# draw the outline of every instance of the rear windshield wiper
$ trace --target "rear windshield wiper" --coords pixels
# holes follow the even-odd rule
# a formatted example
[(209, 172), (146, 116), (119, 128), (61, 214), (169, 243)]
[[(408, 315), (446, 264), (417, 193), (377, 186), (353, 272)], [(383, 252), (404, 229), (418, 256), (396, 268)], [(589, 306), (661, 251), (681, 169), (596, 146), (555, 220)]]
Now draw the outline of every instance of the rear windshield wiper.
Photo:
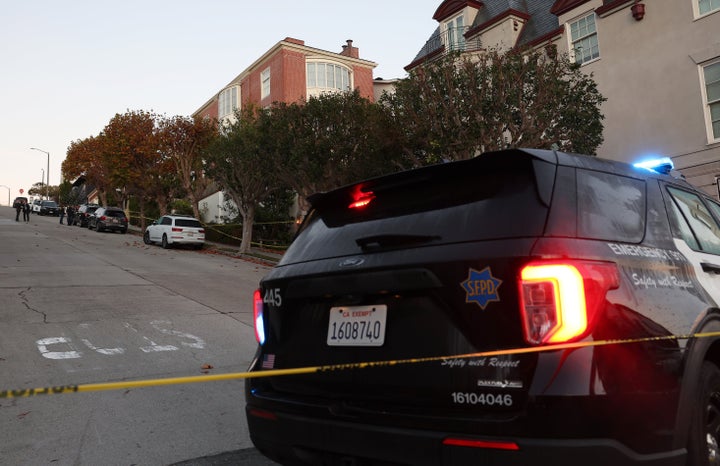
[(441, 240), (440, 236), (402, 234), (380, 234), (356, 239), (356, 244), (364, 251), (370, 251), (382, 249), (387, 249), (407, 246), (411, 246)]

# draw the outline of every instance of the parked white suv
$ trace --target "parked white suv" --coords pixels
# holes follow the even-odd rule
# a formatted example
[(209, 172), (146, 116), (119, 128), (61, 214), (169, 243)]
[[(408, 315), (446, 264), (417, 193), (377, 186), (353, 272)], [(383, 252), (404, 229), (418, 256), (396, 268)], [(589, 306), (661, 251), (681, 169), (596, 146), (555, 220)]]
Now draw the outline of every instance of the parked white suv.
[(145, 244), (150, 244), (158, 242), (165, 248), (169, 248), (174, 245), (190, 245), (197, 249), (202, 249), (205, 239), (205, 231), (199, 220), (190, 216), (180, 215), (167, 215), (160, 218), (147, 227), (144, 233), (143, 238)]

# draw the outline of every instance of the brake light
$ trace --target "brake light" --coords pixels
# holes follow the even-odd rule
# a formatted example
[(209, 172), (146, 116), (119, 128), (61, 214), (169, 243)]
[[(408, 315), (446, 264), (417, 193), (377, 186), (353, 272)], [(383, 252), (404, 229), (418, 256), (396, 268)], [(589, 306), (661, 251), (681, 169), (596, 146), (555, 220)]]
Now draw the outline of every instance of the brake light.
[(172, 227), (171, 230), (173, 232), (182, 232), (183, 230), (182, 228), (174, 227)]
[(264, 345), (265, 340), (263, 301), (261, 291), (259, 289), (254, 291), (253, 298), (253, 311), (255, 334), (256, 340), (260, 345)]
[(566, 342), (584, 335), (600, 306), (604, 301), (607, 291), (618, 287), (619, 280), (616, 265), (609, 263), (579, 262), (535, 263), (526, 265), (521, 271), (520, 284), (521, 309), (525, 338), (529, 344), (549, 344)]
[(443, 445), (467, 447), (475, 448), (507, 450), (516, 451), (520, 450), (519, 446), (515, 442), (505, 441), (490, 441), (469, 439), (457, 438), (445, 438), (443, 441)]
[(366, 206), (376, 198), (375, 194), (371, 191), (364, 191), (358, 186), (352, 194), (353, 202), (349, 204), (348, 208), (353, 209), (362, 208)]

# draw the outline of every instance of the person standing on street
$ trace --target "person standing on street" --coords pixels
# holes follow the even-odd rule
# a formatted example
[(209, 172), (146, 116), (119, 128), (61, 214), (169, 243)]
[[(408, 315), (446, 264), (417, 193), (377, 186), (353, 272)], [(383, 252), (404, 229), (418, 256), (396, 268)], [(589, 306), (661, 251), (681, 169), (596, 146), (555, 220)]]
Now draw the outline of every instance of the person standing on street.
[(25, 209), (24, 208), (24, 204), (26, 204), (22, 201), (16, 205), (16, 222), (19, 222), (19, 217), (21, 210)]
[(30, 203), (29, 202), (25, 202), (23, 206), (23, 218), (26, 223), (28, 223), (30, 219), (31, 207)]
[[(63, 224), (63, 220), (65, 216), (65, 208), (64, 206), (60, 206), (59, 211), (59, 223), (62, 224)], [(68, 218), (68, 224), (70, 224), (70, 220)], [(69, 210), (69, 207), (68, 208)]]
[(67, 225), (72, 225), (74, 220), (75, 211), (72, 205), (68, 205), (67, 208)]

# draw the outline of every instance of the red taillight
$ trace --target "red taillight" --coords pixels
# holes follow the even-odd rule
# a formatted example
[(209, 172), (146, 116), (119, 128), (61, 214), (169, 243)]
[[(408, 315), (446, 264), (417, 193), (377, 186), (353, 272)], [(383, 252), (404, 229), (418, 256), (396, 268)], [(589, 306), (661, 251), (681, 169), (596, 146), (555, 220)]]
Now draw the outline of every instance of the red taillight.
[(529, 344), (549, 344), (566, 342), (581, 336), (588, 330), (589, 322), (604, 299), (607, 291), (618, 287), (617, 269), (614, 264), (593, 262), (567, 261), (569, 262), (537, 263), (528, 264), (522, 269), (520, 279), (520, 290), (521, 308), (525, 338)]
[(514, 442), (504, 441), (494, 441), (480, 440), (457, 438), (447, 438), (443, 440), (443, 445), (477, 448), (490, 449), (511, 450), (515, 451), (520, 450), (519, 446)]
[(174, 227), (172, 227), (171, 230), (173, 232), (182, 232), (183, 230), (182, 228)]
[(352, 194), (353, 200), (348, 207), (351, 209), (355, 209), (362, 208), (366, 206), (376, 198), (375, 194), (371, 191), (363, 191), (361, 187), (357, 186)]
[(101, 221), (103, 221), (107, 220), (107, 217), (104, 215), (103, 214), (100, 218)]
[(205, 232), (205, 230), (204, 229), (200, 229), (199, 228), (198, 233), (204, 234)]
[(263, 301), (260, 289), (254, 291), (253, 298), (253, 307), (254, 325), (256, 341), (261, 345), (264, 343), (265, 339), (264, 320)]
[(248, 410), (249, 414), (256, 417), (265, 419), (270, 420), (277, 420), (277, 416), (275, 413), (255, 408), (252, 408)]

